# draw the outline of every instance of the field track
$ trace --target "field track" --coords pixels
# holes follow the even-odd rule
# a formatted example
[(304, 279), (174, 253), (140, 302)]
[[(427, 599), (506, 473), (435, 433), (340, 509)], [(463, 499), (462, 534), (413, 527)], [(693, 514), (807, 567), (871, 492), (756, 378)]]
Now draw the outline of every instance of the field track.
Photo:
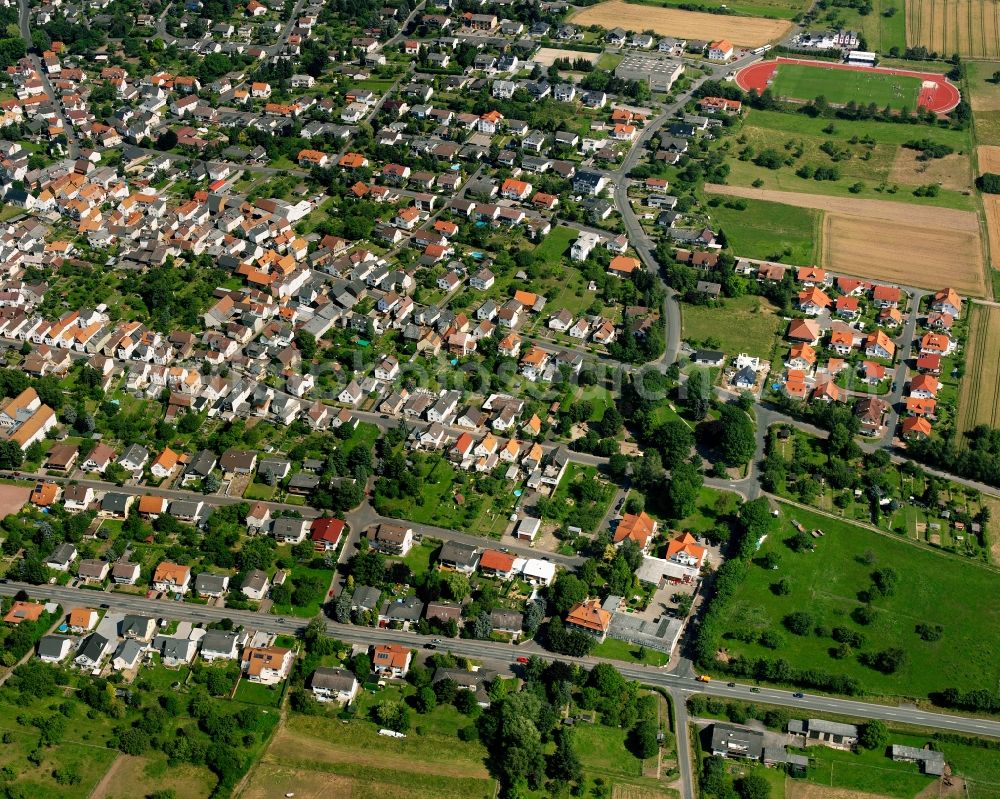
[[(928, 84), (926, 88), (921, 89), (917, 104), (920, 108), (926, 108), (937, 113), (945, 113), (951, 110), (959, 103), (961, 96), (957, 88), (940, 74), (904, 70), (875, 68), (798, 59), (779, 58), (772, 60), (757, 62), (739, 71), (736, 76), (737, 85), (745, 91), (754, 91), (761, 93), (768, 87), (778, 66), (783, 63), (822, 68), (881, 73), (918, 78)], [(810, 98), (791, 98), (801, 100)]]
[(620, 26), (632, 30), (651, 30), (658, 35), (700, 40), (728, 39), (736, 45), (755, 47), (781, 39), (793, 26), (790, 21), (695, 12), (672, 8), (630, 4), (620, 0), (608, 0), (574, 12), (568, 20), (574, 24), (586, 26), (595, 24), (608, 29)]

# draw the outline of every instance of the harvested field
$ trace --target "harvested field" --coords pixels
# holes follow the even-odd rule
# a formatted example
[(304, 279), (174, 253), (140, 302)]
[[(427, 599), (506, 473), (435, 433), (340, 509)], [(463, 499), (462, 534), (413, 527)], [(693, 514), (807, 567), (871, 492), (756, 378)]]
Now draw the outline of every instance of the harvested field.
[(966, 371), (961, 387), (956, 428), (960, 434), (973, 428), (979, 424), (986, 424), (992, 427), (1000, 426), (1000, 339), (1000, 306), (972, 305), (969, 330), (969, 337), (966, 349)]
[(855, 199), (712, 184), (705, 186), (706, 192), (777, 202), (826, 211), (822, 235), (823, 249), (821, 264), (832, 271), (926, 288), (940, 289), (942, 265), (949, 264), (949, 281), (960, 293), (981, 297), (987, 294), (980, 237), (979, 219), (975, 213), (932, 207), (921, 207), (881, 200)]
[(29, 487), (5, 484), (0, 484), (0, 519), (8, 515), (18, 513), (27, 502), (32, 491)]
[(581, 59), (585, 60), (592, 64), (596, 64), (601, 57), (601, 53), (573, 50), (566, 50), (557, 48), (543, 47), (531, 59), (545, 67), (549, 67), (558, 59), (564, 58), (573, 61)]
[(254, 770), (240, 795), (241, 799), (276, 799), (292, 793), (304, 799), (318, 799), (331, 796), (346, 797), (355, 797), (352, 787), (354, 780), (332, 774), (304, 769), (292, 769), (269, 763), (261, 763)]
[(188, 764), (180, 764), (167, 767), (164, 761), (151, 757), (120, 754), (91, 794), (91, 799), (130, 799), (140, 793), (146, 793), (155, 790), (172, 790), (186, 799), (201, 799), (211, 795), (217, 784), (215, 776), (205, 767), (199, 767)]
[(756, 47), (782, 38), (792, 26), (788, 21), (710, 14), (670, 8), (628, 4), (622, 0), (609, 0), (576, 12), (568, 19), (575, 24), (584, 26), (594, 24), (610, 29), (618, 26), (632, 30), (651, 30), (657, 34), (689, 39), (704, 40), (727, 39), (737, 45)]
[(1000, 173), (1000, 146), (992, 145), (980, 145), (977, 149), (978, 162), (980, 174), (987, 172)]
[(909, 46), (924, 46), (933, 52), (946, 56), (956, 52), (963, 56), (973, 58), (1000, 58), (1000, 2), (996, 0), (908, 0), (905, 4), (906, 14), (906, 41)]
[(891, 182), (912, 186), (917, 186), (935, 183), (946, 189), (961, 191), (970, 191), (972, 187), (970, 159), (964, 155), (952, 154), (943, 158), (924, 161), (918, 160), (919, 152), (905, 148), (901, 148), (894, 159), (889, 176)]
[(988, 229), (992, 268), (1000, 270), (1000, 195), (983, 194), (982, 197)]
[(824, 221), (822, 265), (831, 271), (930, 289), (941, 287), (943, 265), (948, 264), (948, 281), (960, 293), (983, 297), (987, 291), (983, 273), (982, 255), (978, 233), (951, 229), (940, 225), (932, 227), (828, 212)]
[(889, 799), (881, 795), (826, 786), (795, 779), (785, 779), (785, 799)]

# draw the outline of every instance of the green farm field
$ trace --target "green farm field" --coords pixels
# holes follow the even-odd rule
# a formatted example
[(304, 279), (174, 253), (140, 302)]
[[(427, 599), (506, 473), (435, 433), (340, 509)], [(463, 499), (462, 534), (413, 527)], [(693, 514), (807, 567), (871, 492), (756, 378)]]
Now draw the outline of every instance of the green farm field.
[[(784, 659), (794, 667), (838, 673), (857, 679), (866, 693), (888, 696), (923, 697), (955, 685), (965, 689), (994, 689), (1000, 676), (1000, 664), (994, 656), (1000, 644), (1000, 610), (979, 598), (994, 595), (1000, 585), (1000, 574), (975, 562), (931, 551), (845, 522), (781, 503), (779, 530), (765, 541), (757, 558), (772, 552), (781, 559), (777, 571), (765, 570), (755, 563), (725, 611), (728, 634), (723, 642), (731, 654)], [(863, 606), (858, 595), (871, 587), (873, 571), (889, 566), (899, 575), (893, 595), (874, 601), (875, 617), (868, 625), (857, 623), (851, 615)], [(897, 648), (905, 652), (905, 662), (893, 673), (884, 673), (862, 664), (859, 655)], [(795, 532), (790, 522), (794, 518), (808, 530), (817, 528), (825, 531), (813, 551), (794, 553), (785, 543)], [(841, 660), (830, 656), (837, 645), (829, 632), (839, 626), (861, 634), (865, 641)], [(792, 634), (782, 623), (787, 614), (805, 610), (812, 616), (811, 628), (805, 636)], [(774, 650), (741, 640), (769, 630), (777, 633), (781, 644)], [(940, 625), (944, 632), (937, 641), (924, 641), (914, 630), (920, 624)], [(781, 596), (771, 586), (786, 577), (792, 590)]]
[(863, 15), (853, 8), (830, 5), (820, 19), (825, 27), (832, 29), (846, 29), (860, 32), (865, 40), (868, 50), (886, 54), (895, 46), (901, 53), (906, 46), (906, 18), (904, 12), (904, 0), (872, 0), (870, 13)]
[(851, 101), (866, 105), (873, 102), (880, 108), (891, 106), (898, 109), (904, 107), (915, 110), (920, 88), (920, 79), (875, 72), (871, 73), (859, 71), (788, 64), (783, 63), (777, 67), (771, 87), (776, 96), (806, 101), (822, 96), (834, 105), (844, 105)]
[[(747, 116), (734, 145), (724, 144), (734, 157), (729, 159), (730, 173), (726, 181), (732, 185), (748, 186), (759, 180), (763, 188), (858, 198), (890, 199), (914, 204), (942, 206), (963, 210), (973, 210), (974, 199), (962, 193), (972, 186), (972, 170), (969, 156), (972, 146), (970, 132), (870, 121), (851, 121), (813, 119), (800, 114), (753, 110)], [(917, 151), (902, 147), (905, 142), (923, 138), (952, 148), (952, 155), (926, 163), (916, 161)], [(842, 176), (835, 181), (807, 179), (795, 173), (803, 165), (836, 167)], [(793, 162), (774, 169), (754, 164), (752, 158), (767, 148), (774, 149)], [(937, 197), (915, 197), (909, 187), (922, 185), (930, 182), (943, 183)], [(748, 160), (742, 154), (748, 151), (752, 155)]]
[(733, 250), (744, 257), (773, 260), (780, 259), (790, 263), (803, 264), (815, 263), (823, 216), (822, 211), (760, 200), (741, 200), (747, 206), (742, 210), (721, 204), (714, 207), (711, 212), (715, 224), (723, 230)]

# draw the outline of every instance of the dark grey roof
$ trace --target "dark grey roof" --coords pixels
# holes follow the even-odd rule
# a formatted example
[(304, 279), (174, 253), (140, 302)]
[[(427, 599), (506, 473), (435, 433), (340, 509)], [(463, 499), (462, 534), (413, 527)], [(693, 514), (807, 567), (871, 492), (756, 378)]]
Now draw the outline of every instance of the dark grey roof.
[(442, 563), (470, 567), (475, 565), (478, 560), (478, 549), (474, 546), (452, 541), (447, 541), (443, 545), (437, 560)]
[(354, 674), (345, 669), (340, 668), (318, 667), (310, 679), (310, 687), (324, 689), (332, 691), (350, 691), (356, 682)]
[(208, 450), (202, 450), (192, 459), (185, 470), (185, 475), (190, 475), (203, 477), (208, 475), (214, 467), (216, 463), (216, 457), (214, 453)]
[(42, 657), (57, 658), (61, 655), (63, 646), (65, 641), (71, 641), (74, 640), (66, 636), (50, 635), (46, 635), (41, 638), (38, 644), (38, 655)]
[(383, 610), (382, 615), (391, 621), (415, 621), (419, 619), (423, 613), (424, 606), (422, 601), (414, 596), (406, 598), (390, 601)]
[(228, 578), (228, 575), (203, 572), (197, 575), (195, 582), (195, 590), (199, 593), (220, 593), (226, 590)]
[(202, 639), (201, 646), (203, 652), (207, 651), (214, 653), (230, 653), (234, 651), (236, 645), (237, 633), (232, 631), (214, 630), (208, 630)]
[(150, 617), (138, 615), (126, 615), (123, 619), (121, 626), (121, 636), (145, 636), (147, 632), (149, 623), (151, 621)]
[(377, 607), (381, 594), (380, 589), (371, 586), (359, 585), (355, 589), (352, 595), (352, 606), (370, 610)]
[(122, 514), (126, 512), (130, 499), (129, 495), (113, 492), (109, 492), (103, 498), (101, 504), (101, 509), (107, 512)]
[(108, 646), (109, 640), (103, 636), (97, 633), (93, 633), (84, 640), (77, 657), (84, 658), (95, 664), (102, 656)]

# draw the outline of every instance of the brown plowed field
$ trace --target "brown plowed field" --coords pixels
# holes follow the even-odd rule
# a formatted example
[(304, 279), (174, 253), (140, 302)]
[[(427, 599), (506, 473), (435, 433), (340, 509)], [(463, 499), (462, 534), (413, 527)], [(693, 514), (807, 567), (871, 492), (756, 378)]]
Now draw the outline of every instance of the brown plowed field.
[(583, 26), (595, 24), (609, 29), (617, 27), (638, 31), (651, 30), (656, 34), (681, 38), (710, 41), (720, 39), (727, 39), (737, 45), (756, 47), (782, 38), (792, 26), (791, 22), (771, 19), (721, 15), (688, 11), (678, 9), (626, 3), (622, 0), (608, 0), (573, 13), (569, 19), (572, 23)]
[(972, 212), (880, 200), (858, 199), (710, 184), (705, 189), (710, 193), (765, 200), (826, 211), (822, 238), (823, 244), (822, 265), (832, 271), (923, 288), (939, 289), (945, 282), (966, 295), (981, 297), (987, 295), (978, 216)]

